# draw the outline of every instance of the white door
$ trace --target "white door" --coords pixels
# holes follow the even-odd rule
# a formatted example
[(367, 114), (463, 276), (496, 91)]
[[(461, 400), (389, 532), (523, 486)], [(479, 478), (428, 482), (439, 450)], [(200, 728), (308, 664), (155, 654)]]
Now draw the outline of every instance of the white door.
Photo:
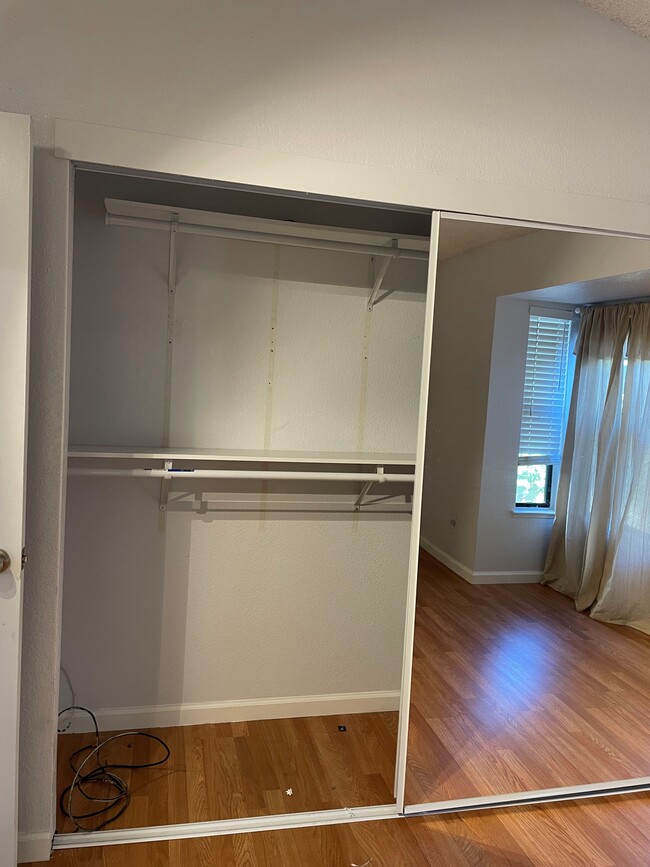
[(0, 801), (0, 867), (13, 867), (16, 863), (17, 830), (18, 740), (22, 603), (22, 560), (24, 525), (29, 300), (30, 270), (31, 180), (31, 134), (29, 116), (0, 113), (0, 571), (0, 725), (0, 780), (3, 786)]

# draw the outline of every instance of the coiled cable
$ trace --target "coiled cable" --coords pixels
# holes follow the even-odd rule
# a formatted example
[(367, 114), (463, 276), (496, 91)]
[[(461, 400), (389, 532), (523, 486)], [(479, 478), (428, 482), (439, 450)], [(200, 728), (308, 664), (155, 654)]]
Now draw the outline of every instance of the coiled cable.
[[(159, 737), (148, 732), (135, 730), (123, 732), (110, 736), (100, 741), (98, 724), (94, 713), (85, 707), (73, 705), (62, 710), (58, 715), (75, 711), (81, 711), (88, 714), (92, 720), (95, 733), (94, 743), (88, 744), (73, 752), (68, 761), (74, 776), (72, 782), (61, 793), (59, 802), (62, 813), (70, 819), (77, 831), (98, 831), (115, 821), (125, 812), (129, 805), (131, 796), (129, 787), (125, 781), (113, 771), (124, 769), (144, 769), (163, 765), (171, 755), (170, 747)], [(159, 760), (140, 764), (134, 763), (120, 764), (108, 761), (102, 755), (102, 751), (109, 744), (127, 738), (145, 738), (159, 743), (166, 754)], [(79, 795), (84, 801), (83, 811), (73, 807), (73, 800), (78, 800)], [(90, 826), (81, 823), (90, 819), (98, 819)], [(103, 796), (91, 790), (98, 787), (105, 792)], [(92, 807), (100, 803), (99, 807), (86, 811), (88, 807)], [(89, 764), (94, 757), (96, 765)], [(115, 814), (106, 816), (114, 810)], [(106, 795), (106, 786), (110, 793)]]

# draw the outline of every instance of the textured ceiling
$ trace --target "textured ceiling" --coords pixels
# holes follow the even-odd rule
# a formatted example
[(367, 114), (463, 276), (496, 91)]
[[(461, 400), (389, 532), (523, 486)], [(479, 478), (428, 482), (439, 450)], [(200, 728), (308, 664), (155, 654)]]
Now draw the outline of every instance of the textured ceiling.
[(608, 17), (614, 21), (621, 23), (633, 31), (645, 37), (650, 39), (650, 0), (578, 0), (584, 5), (595, 11)]

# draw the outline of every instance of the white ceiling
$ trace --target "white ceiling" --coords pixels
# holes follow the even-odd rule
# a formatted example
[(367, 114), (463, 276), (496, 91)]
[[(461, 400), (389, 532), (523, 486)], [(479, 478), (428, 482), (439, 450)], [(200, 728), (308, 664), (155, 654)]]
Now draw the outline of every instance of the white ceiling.
[(620, 23), (644, 37), (650, 38), (650, 0), (578, 0), (584, 5), (616, 22)]
[(471, 250), (530, 233), (534, 229), (476, 222), (453, 220), (442, 218), (440, 226), (439, 251), (439, 260), (449, 259)]
[[(560, 303), (574, 305), (650, 297), (650, 269), (636, 272), (624, 273), (586, 281), (542, 288), (508, 296), (512, 299)], [(453, 220), (442, 218), (440, 226), (439, 259), (443, 260), (452, 258), (480, 247), (506, 240), (535, 231), (545, 231), (528, 228), (467, 221)]]
[(545, 288), (524, 293), (520, 293), (513, 297), (535, 301), (549, 301), (577, 305), (610, 301), (618, 301), (650, 297), (650, 270), (641, 271), (609, 276), (593, 280)]

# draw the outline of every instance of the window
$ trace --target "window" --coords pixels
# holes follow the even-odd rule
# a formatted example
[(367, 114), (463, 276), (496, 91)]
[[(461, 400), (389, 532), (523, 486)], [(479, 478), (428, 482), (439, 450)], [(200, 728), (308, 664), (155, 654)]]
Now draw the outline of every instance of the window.
[(530, 313), (528, 335), (516, 492), (516, 508), (551, 508), (559, 468), (566, 425), (569, 393), (569, 367), (572, 315), (569, 311), (533, 308)]

